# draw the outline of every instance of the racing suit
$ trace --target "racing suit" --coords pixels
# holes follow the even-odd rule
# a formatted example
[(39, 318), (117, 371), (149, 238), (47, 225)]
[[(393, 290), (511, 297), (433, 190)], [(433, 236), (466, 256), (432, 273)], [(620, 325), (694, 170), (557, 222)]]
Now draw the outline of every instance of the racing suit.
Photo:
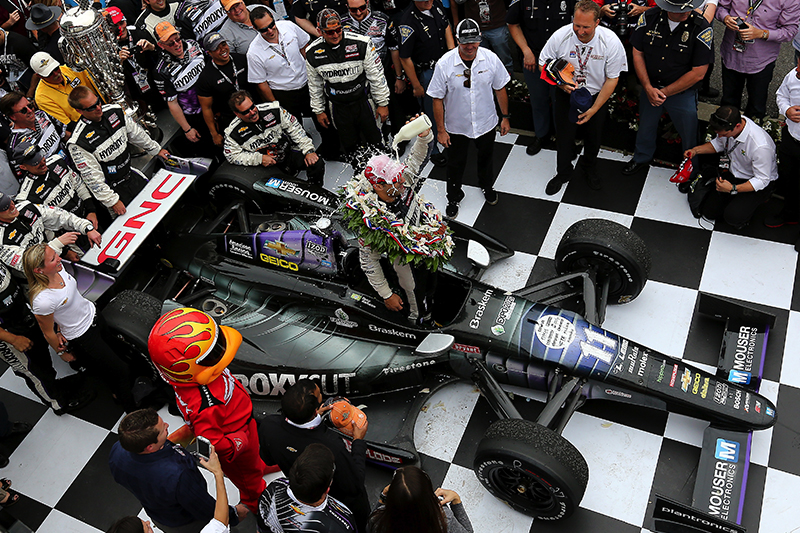
[(370, 95), (377, 106), (386, 107), (389, 103), (389, 91), (381, 61), (370, 38), (345, 31), (339, 44), (334, 46), (319, 38), (308, 45), (306, 54), (308, 81), (312, 112), (318, 115), (326, 111), (326, 97), (330, 104), (331, 119), (338, 132), (345, 153), (352, 152), (358, 145), (361, 137), (369, 144), (380, 145), (382, 140), (370, 102)]
[[(45, 230), (57, 231), (64, 228), (84, 234), (94, 229), (91, 222), (57, 207), (47, 207), (24, 200), (15, 204), (20, 214), (13, 221), (8, 223), (0, 221), (0, 259), (4, 264), (21, 273), (23, 272), (22, 255), (29, 246), (45, 242)], [(55, 237), (47, 243), (60, 255), (64, 245)]]
[(227, 18), (225, 10), (219, 0), (184, 0), (178, 7), (175, 13), (175, 19), (176, 25), (182, 34), (195, 40), (200, 41), (208, 34), (215, 31), (218, 31)]
[(249, 395), (240, 382), (226, 368), (220, 376), (207, 385), (199, 385), (195, 383), (171, 383), (175, 392), (177, 404), (183, 416), (195, 434), (204, 436), (214, 445), (224, 472), (239, 490), (242, 503), (248, 506), (252, 511), (256, 513), (258, 499), (266, 484), (262, 477), (265, 465), (259, 454), (259, 442), (256, 422), (252, 415), (253, 407)]
[[(63, 140), (66, 128), (64, 124), (54, 119), (42, 110), (36, 110), (35, 115), (34, 129), (20, 128), (12, 128), (8, 141), (8, 153), (12, 153), (14, 148), (23, 140), (30, 142), (42, 149), (47, 157), (57, 154), (68, 160), (68, 151)], [(14, 173), (20, 181), (24, 178), (24, 173), (15, 162), (10, 165)]]
[(25, 171), (19, 193), (15, 196), (15, 201), (28, 200), (36, 204), (47, 206), (59, 207), (69, 212), (82, 217), (87, 213), (96, 211), (94, 202), (87, 187), (81, 178), (69, 167), (59, 154), (47, 157), (48, 172), (40, 176)]
[(110, 209), (121, 199), (126, 206), (146, 184), (137, 175), (131, 175), (129, 142), (155, 156), (160, 150), (159, 144), (152, 140), (140, 125), (127, 116), (122, 108), (115, 104), (107, 104), (102, 107), (103, 113), (101, 119), (97, 122), (81, 117), (68, 143), (70, 153), (82, 178), (97, 200)]
[[(397, 274), (399, 283), (405, 294), (404, 302), (408, 302), (409, 320), (415, 321), (419, 318), (428, 319), (431, 309), (432, 297), (436, 284), (436, 276), (425, 269), (415, 268), (408, 264), (401, 264), (397, 260), (392, 266)], [(387, 207), (406, 224), (419, 225), (422, 213), (415, 198), (414, 186), (426, 158), (428, 145), (434, 139), (431, 131), (426, 138), (416, 140), (405, 163), (408, 168), (403, 172), (406, 186), (405, 194)], [(392, 296), (393, 292), (380, 264), (381, 252), (374, 250), (361, 239), (359, 239), (359, 252), (360, 264), (370, 284), (384, 301)]]
[(355, 533), (356, 528), (351, 510), (334, 498), (328, 495), (321, 506), (315, 507), (300, 501), (291, 493), (288, 478), (277, 478), (270, 483), (260, 497), (257, 517), (259, 530), (265, 533), (271, 531), (280, 531), (287, 533)]
[[(224, 151), (226, 158), (231, 164), (253, 166), (262, 165), (262, 154), (270, 154), (276, 161), (276, 165), (286, 173), (293, 174), (305, 167), (304, 156), (315, 151), (313, 143), (296, 118), (284, 109), (276, 101), (257, 105), (259, 120), (251, 124), (236, 117), (225, 130), (225, 138)], [(324, 177), (324, 163), (320, 158), (315, 164), (306, 169), (309, 180), (321, 184)], [(292, 143), (298, 147), (303, 155), (292, 149)]]

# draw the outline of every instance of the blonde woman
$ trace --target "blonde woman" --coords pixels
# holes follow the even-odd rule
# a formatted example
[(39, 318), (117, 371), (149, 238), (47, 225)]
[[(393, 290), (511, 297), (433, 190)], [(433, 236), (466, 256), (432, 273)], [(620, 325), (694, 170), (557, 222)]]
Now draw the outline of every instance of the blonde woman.
[(105, 380), (111, 388), (115, 398), (129, 412), (135, 409), (131, 391), (131, 382), (128, 368), (117, 356), (104, 339), (108, 337), (105, 321), (96, 311), (94, 304), (82, 296), (77, 287), (76, 279), (64, 270), (58, 253), (44, 242), (30, 247), (23, 253), (23, 265), (29, 286), (29, 297), (32, 309), (45, 338), (58, 355), (66, 362), (76, 361)]

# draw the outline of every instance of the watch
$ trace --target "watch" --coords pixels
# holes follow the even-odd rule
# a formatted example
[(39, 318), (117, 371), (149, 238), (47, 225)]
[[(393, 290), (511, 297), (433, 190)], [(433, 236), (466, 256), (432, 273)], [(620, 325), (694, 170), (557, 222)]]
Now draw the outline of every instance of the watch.
[(503, 119), (510, 119), (511, 115), (509, 114), (502, 114), (501, 117)]
[(86, 229), (85, 233), (88, 235), (88, 233), (95, 230), (94, 226), (91, 223)]
[(735, 195), (739, 193), (738, 192), (737, 189), (736, 184), (732, 184), (732, 189), (730, 193), (731, 195)]
[(769, 35), (769, 33), (767, 30), (763, 30), (762, 33), (762, 38), (763, 40), (767, 40)]

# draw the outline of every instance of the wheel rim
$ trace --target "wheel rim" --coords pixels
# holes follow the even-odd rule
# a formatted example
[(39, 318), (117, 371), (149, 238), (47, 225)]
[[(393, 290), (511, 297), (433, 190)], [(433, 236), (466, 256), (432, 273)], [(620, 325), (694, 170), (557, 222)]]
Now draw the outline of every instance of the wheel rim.
[(536, 514), (550, 515), (553, 509), (559, 507), (559, 502), (553, 493), (551, 486), (538, 476), (518, 468), (504, 466), (495, 469), (490, 473), (489, 479), (493, 487), (499, 492), (499, 496), (520, 505)]
[(606, 261), (593, 257), (583, 257), (574, 261), (571, 266), (571, 272), (593, 269), (598, 274), (598, 281), (605, 279), (609, 279), (609, 294), (613, 295), (621, 291), (625, 285), (625, 281), (616, 268), (610, 265)]

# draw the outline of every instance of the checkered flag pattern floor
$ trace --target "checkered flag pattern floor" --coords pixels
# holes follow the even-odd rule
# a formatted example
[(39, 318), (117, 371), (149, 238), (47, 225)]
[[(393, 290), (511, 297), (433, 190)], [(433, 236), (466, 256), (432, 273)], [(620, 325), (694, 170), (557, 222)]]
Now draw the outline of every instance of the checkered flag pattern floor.
[[(553, 257), (562, 233), (574, 222), (589, 217), (611, 219), (633, 229), (649, 246), (653, 265), (650, 279), (640, 297), (630, 304), (609, 308), (604, 327), (659, 351), (714, 371), (723, 326), (696, 314), (699, 291), (733, 298), (777, 315), (776, 324), (770, 335), (762, 393), (776, 403), (780, 419), (773, 429), (754, 433), (743, 523), (751, 533), (790, 533), (800, 528), (800, 507), (792, 504), (792, 494), (800, 494), (800, 463), (797, 444), (800, 422), (800, 360), (800, 293), (797, 289), (798, 255), (793, 248), (798, 226), (766, 229), (762, 218), (780, 206), (767, 203), (744, 230), (737, 232), (721, 223), (700, 223), (691, 216), (685, 198), (668, 179), (673, 171), (657, 167), (630, 177), (620, 174), (627, 157), (603, 150), (598, 165), (604, 189), (595, 192), (577, 176), (554, 197), (543, 192), (555, 169), (555, 152), (544, 150), (533, 158), (525, 154), (525, 139), (510, 135), (496, 139), (495, 162), (500, 203), (486, 206), (475, 175), (475, 153), (470, 153), (459, 219), (501, 239), (517, 251), (514, 257), (490, 268), (483, 280), (511, 291), (553, 274)], [(706, 421), (607, 402), (585, 405), (574, 415), (563, 433), (587, 459), (591, 476), (581, 507), (572, 518), (554, 523), (533, 520), (514, 511), (484, 491), (471, 470), (473, 452), (494, 415), (471, 383), (458, 383), (434, 395), (416, 423), (416, 443), (434, 483), (460, 493), (476, 532), (638, 533), (651, 531), (653, 496), (657, 493), (690, 505)], [(34, 429), (23, 438), (0, 442), (0, 450), (10, 455), (10, 465), (0, 471), (22, 495), (21, 501), (6, 511), (39, 533), (102, 532), (119, 516), (144, 513), (134, 497), (113, 482), (106, 462), (122, 412), (103, 390), (96, 401), (76, 414), (57, 417), (39, 402), (9, 368), (0, 376), (0, 397), (14, 418), (34, 424)], [(428, 178), (421, 192), (442, 210), (445, 205), (444, 169), (427, 166), (423, 171)], [(525, 417), (535, 417), (543, 406), (538, 396), (518, 390), (514, 401)], [(333, 162), (327, 166), (326, 186), (334, 190), (350, 176), (349, 166)], [(390, 479), (390, 473), (369, 466), (368, 482), (373, 498)], [(161, 414), (174, 430), (183, 423), (163, 410)], [(237, 490), (228, 482), (230, 498), (237, 502)], [(69, 370), (56, 359), (62, 372)]]

